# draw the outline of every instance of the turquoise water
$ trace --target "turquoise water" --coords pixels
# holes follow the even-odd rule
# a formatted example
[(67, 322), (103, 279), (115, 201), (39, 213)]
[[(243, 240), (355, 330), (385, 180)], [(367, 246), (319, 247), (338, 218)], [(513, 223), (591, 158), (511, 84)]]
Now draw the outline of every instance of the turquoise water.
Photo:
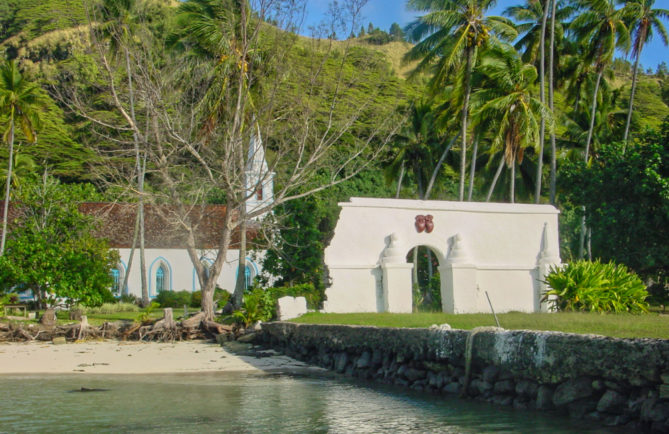
[[(414, 393), (400, 389), (324, 378), (228, 373), (130, 376), (91, 375), (0, 376), (0, 432), (185, 432), (284, 433), (325, 432), (342, 433), (415, 432), (465, 433), (506, 432), (548, 433), (563, 432), (608, 432), (603, 429), (589, 427), (582, 422), (535, 412), (514, 410), (455, 398)], [(78, 392), (82, 387), (109, 389), (101, 392)]]

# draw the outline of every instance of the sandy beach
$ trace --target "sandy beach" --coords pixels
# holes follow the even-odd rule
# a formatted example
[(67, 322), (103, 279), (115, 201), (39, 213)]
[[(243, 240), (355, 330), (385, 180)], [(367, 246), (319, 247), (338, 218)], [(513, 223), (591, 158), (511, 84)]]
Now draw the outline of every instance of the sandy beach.
[(56, 345), (49, 342), (13, 343), (0, 344), (0, 374), (83, 373), (112, 374), (188, 373), (195, 372), (253, 372), (302, 369), (308, 366), (287, 356), (276, 355), (261, 358), (252, 356), (236, 355), (217, 344), (194, 341), (188, 342), (156, 343), (107, 341), (60, 344)]

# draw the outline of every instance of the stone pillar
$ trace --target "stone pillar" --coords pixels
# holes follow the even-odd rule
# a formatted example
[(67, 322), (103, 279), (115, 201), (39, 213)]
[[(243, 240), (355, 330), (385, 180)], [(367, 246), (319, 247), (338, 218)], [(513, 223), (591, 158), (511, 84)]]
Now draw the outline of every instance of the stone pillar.
[(477, 304), (477, 270), (468, 254), (461, 237), (458, 233), (454, 238), (453, 245), (444, 265), (440, 266), (442, 307), (443, 311), (447, 313), (474, 313), (478, 311)]
[(545, 282), (545, 277), (549, 272), (551, 266), (557, 266), (561, 265), (561, 260), (557, 251), (552, 246), (548, 223), (544, 223), (542, 238), (541, 250), (538, 258), (536, 271), (537, 279), (535, 286), (535, 311), (542, 312), (548, 312), (551, 305), (550, 300), (553, 296), (549, 297), (549, 300), (542, 302), (544, 295), (550, 288)]
[(382, 261), (384, 309), (386, 312), (399, 313), (412, 313), (412, 288), (411, 271), (414, 264), (407, 263), (404, 253), (399, 246), (399, 239), (396, 233), (390, 234), (390, 242), (388, 247), (384, 251)]

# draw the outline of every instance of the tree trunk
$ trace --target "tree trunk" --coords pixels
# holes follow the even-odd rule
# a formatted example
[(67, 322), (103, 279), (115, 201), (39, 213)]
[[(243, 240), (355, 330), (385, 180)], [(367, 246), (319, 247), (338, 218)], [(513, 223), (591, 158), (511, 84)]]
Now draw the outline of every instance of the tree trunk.
[(2, 234), (0, 242), (0, 256), (4, 255), (7, 230), (9, 206), (10, 199), (11, 181), (13, 166), (13, 156), (14, 134), (14, 122), (13, 115), (10, 115), (9, 149), (8, 168), (6, 183), (5, 200), (4, 204), (3, 223)]
[(418, 276), (418, 254), (419, 246), (416, 246), (413, 250), (413, 261), (412, 276), (412, 280), (413, 282), (412, 287), (419, 287)]
[(589, 129), (586, 143), (584, 159), (587, 165), (589, 157), (589, 152), (593, 134), (596, 115), (597, 103), (597, 97), (603, 73), (603, 67), (598, 74), (596, 84), (594, 91), (593, 96), (591, 111), (591, 116), (590, 125)]
[[(597, 102), (597, 96), (601, 80), (603, 73), (602, 69), (598, 74), (596, 84), (593, 95), (590, 126), (588, 133), (585, 150), (584, 158), (586, 165), (588, 164), (590, 146), (593, 134), (596, 114)], [(586, 216), (585, 218), (586, 209), (584, 205), (582, 208), (583, 216), (581, 222), (581, 231), (579, 239), (579, 259), (583, 259), (585, 252), (585, 244), (587, 228), (586, 223)]]
[(504, 156), (505, 155), (502, 155), (498, 169), (497, 169), (490, 187), (488, 193), (486, 197), (486, 202), (489, 202), (493, 193), (504, 166), (505, 161)]
[(246, 222), (246, 201), (240, 206), (240, 238), (239, 257), (237, 275), (235, 288), (232, 299), (233, 305), (236, 309), (240, 309), (243, 302), (243, 295), (246, 288), (246, 231), (247, 227)]
[[(432, 173), (431, 177), (422, 199), (427, 200), (429, 197), (439, 172), (439, 170), (451, 148), (457, 139), (457, 137), (453, 138), (443, 152)], [(422, 186), (419, 186), (419, 188), (422, 192)]]
[(474, 140), (473, 146), (472, 157), (470, 165), (470, 172), (469, 185), (467, 201), (471, 201), (472, 200), (474, 180), (475, 180), (476, 161), (478, 148), (478, 136)]
[(515, 167), (516, 163), (515, 159), (515, 155), (514, 154), (510, 170), (511, 170), (510, 191), (510, 203), (515, 203)]
[[(144, 186), (144, 174), (146, 163), (146, 156), (145, 158), (140, 171), (139, 190), (139, 196), (138, 211), (140, 223), (140, 232), (139, 236), (140, 246), (140, 264), (142, 303), (144, 306), (148, 306), (150, 302), (148, 290), (145, 254), (145, 237), (143, 192)], [(170, 279), (174, 278), (170, 275)]]
[[(542, 104), (545, 104), (545, 39), (547, 19), (551, 0), (545, 0), (541, 29), (540, 50), (540, 99)], [(539, 150), (537, 158), (537, 170), (535, 184), (535, 202), (537, 205), (540, 201), (543, 170), (544, 136), (545, 138), (545, 118), (542, 111), (540, 125)]]
[(405, 173), (405, 161), (402, 161), (399, 178), (398, 180), (395, 198), (397, 199), (400, 197), (400, 193), (404, 175)]
[[(133, 128), (133, 138), (136, 161), (136, 168), (138, 179), (138, 209), (139, 233), (140, 255), (140, 269), (141, 287), (142, 305), (147, 307), (150, 303), (148, 289), (146, 268), (145, 251), (144, 200), (143, 194), (144, 190), (144, 175), (146, 167), (146, 154), (142, 162), (141, 153), (139, 147), (139, 139), (136, 128)], [(134, 103), (134, 92), (129, 52), (126, 47), (124, 50), (126, 65), (126, 70), (128, 81), (128, 89), (130, 116), (133, 123), (136, 127), (136, 117)], [(126, 274), (129, 274), (129, 266)], [(170, 280), (174, 277), (170, 275)]]
[(639, 48), (637, 52), (634, 68), (631, 92), (628, 113), (624, 135), (623, 140), (623, 154), (625, 150), (627, 145), (627, 144), (630, 127), (635, 95), (637, 81), (638, 75), (638, 69), (641, 51), (643, 48), (644, 43), (643, 40), (640, 40)]
[[(554, 68), (555, 20), (557, 0), (552, 0), (551, 27), (551, 34), (549, 58), (549, 107), (552, 114), (554, 114)], [(554, 127), (551, 131), (551, 150), (550, 183), (550, 203), (555, 205), (556, 201), (556, 151), (556, 137)]]
[(131, 271), (134, 254), (137, 244), (139, 234), (140, 224), (140, 216), (139, 212), (137, 212), (135, 221), (135, 225), (133, 233), (133, 238), (127, 266), (124, 277), (123, 283), (121, 287), (121, 293), (127, 295), (129, 292), (128, 286), (129, 276)]
[(459, 193), (459, 201), (464, 201), (464, 191), (466, 172), (466, 156), (467, 134), (468, 109), (471, 90), (471, 75), (473, 53), (472, 49), (467, 49), (466, 58), (465, 85), (465, 93), (462, 111), (462, 130), (461, 128), (462, 142), (461, 159)]

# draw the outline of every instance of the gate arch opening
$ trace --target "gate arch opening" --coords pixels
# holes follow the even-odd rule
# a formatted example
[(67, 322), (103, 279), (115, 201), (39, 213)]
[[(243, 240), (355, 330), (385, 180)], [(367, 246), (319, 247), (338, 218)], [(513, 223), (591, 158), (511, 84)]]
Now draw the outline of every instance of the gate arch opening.
[(441, 263), (439, 253), (432, 247), (425, 245), (419, 245), (410, 249), (406, 256), (406, 262), (413, 264), (412, 275), (412, 308), (413, 312), (442, 312), (441, 291), (441, 278), (439, 270)]

